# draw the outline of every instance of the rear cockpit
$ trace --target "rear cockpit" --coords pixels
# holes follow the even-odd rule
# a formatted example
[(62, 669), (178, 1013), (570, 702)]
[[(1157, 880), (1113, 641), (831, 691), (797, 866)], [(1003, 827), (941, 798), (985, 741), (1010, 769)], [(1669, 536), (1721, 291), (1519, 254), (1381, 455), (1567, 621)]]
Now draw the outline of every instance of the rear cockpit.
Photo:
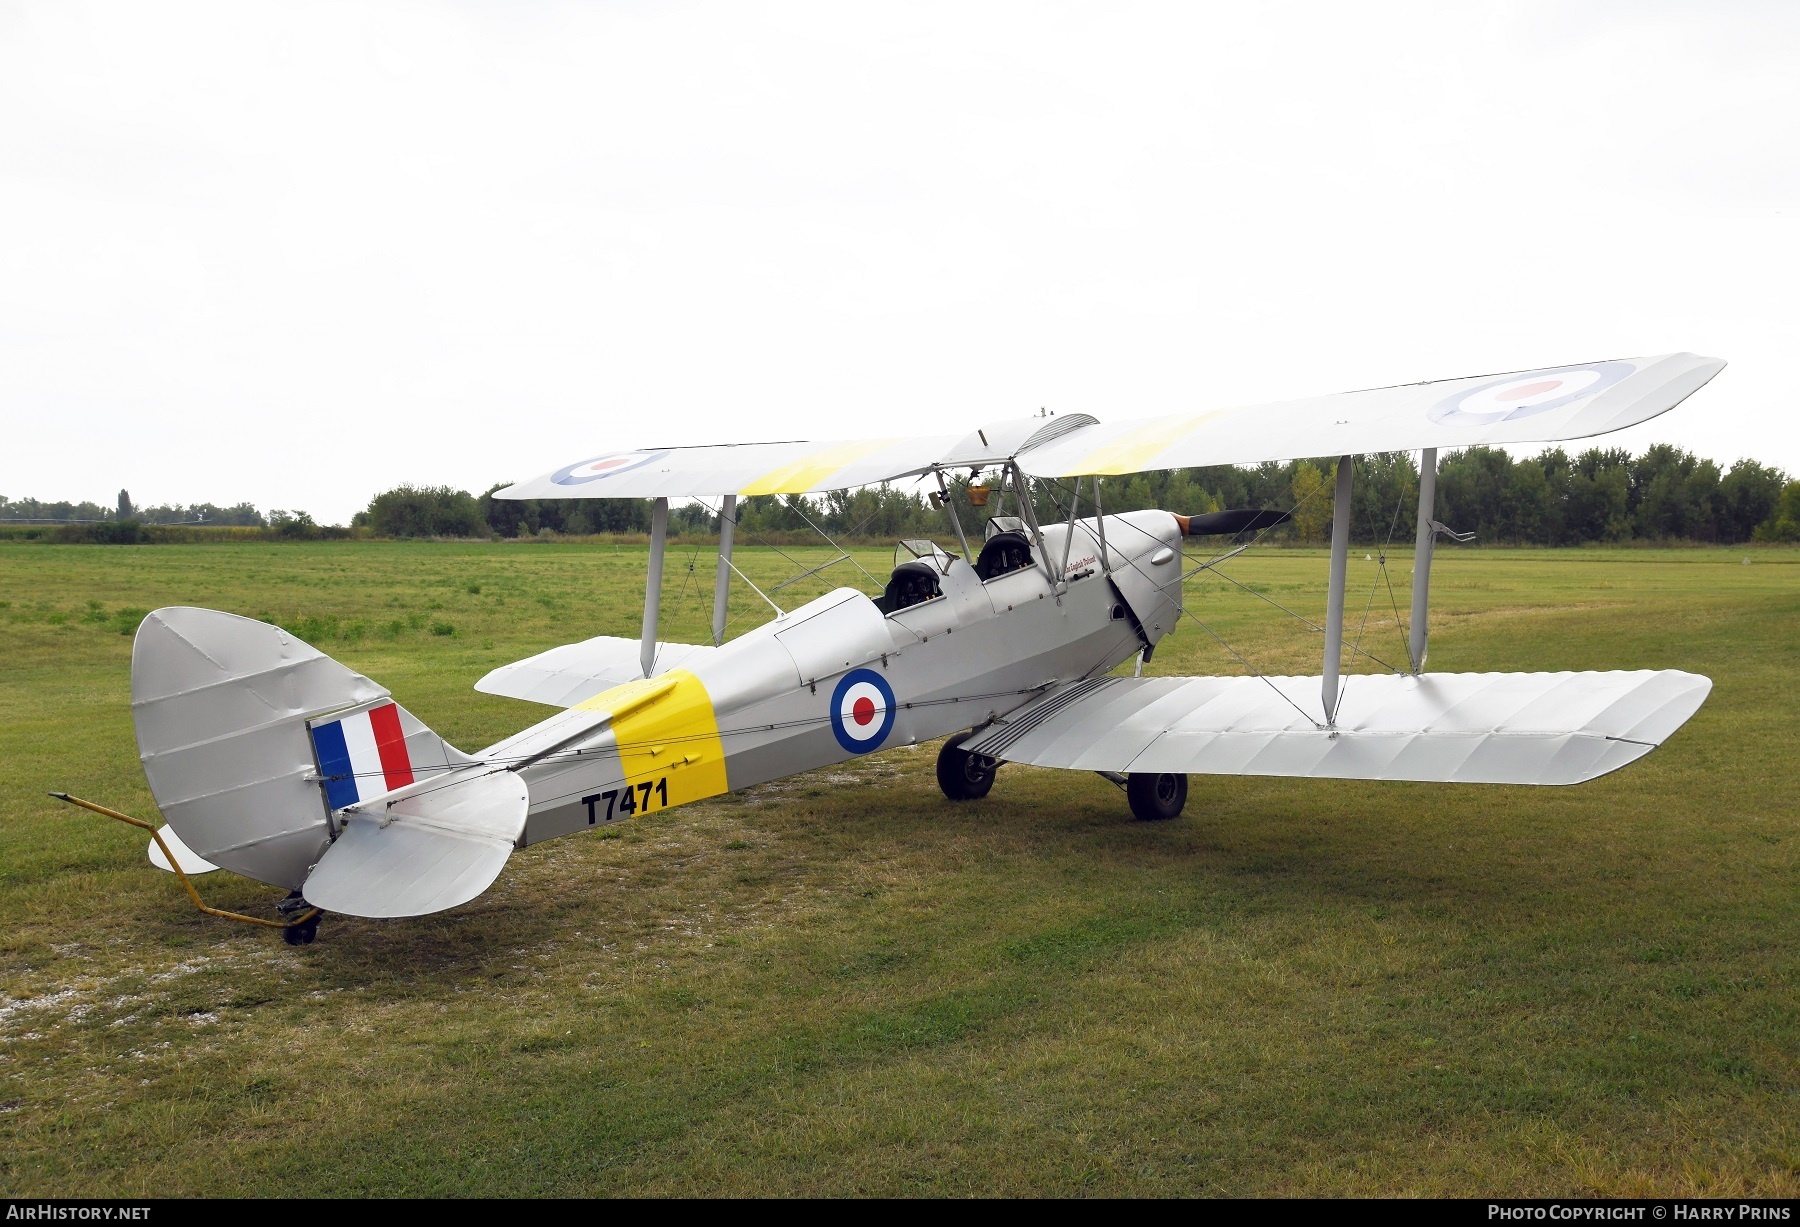
[(932, 541), (924, 539), (902, 539), (895, 548), (895, 565), (883, 594), (873, 599), (878, 609), (890, 615), (910, 607), (941, 598), (943, 594), (942, 579), (958, 561)]

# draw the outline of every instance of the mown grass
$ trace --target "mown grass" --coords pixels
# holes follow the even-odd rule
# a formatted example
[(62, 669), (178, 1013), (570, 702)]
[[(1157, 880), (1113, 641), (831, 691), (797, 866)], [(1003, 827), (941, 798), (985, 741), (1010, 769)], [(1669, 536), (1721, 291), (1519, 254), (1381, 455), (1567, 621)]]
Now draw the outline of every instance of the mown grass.
[[(1116, 790), (1096, 777), (1007, 767), (988, 801), (952, 807), (932, 784), (933, 747), (897, 751), (516, 854), (492, 892), (447, 915), (383, 924), (333, 917), (306, 949), (191, 912), (173, 879), (147, 867), (138, 833), (56, 805), (42, 794), (60, 787), (148, 815), (127, 709), (130, 632), (143, 609), (186, 602), (272, 617), (379, 681), (454, 742), (474, 748), (525, 725), (544, 711), (468, 689), (491, 666), (595, 632), (636, 634), (644, 553), (633, 547), (361, 544), (0, 548), (0, 989), (0, 1180), (7, 1194), (356, 1193), (1766, 1193), (1800, 1192), (1800, 821), (1795, 818), (1800, 553), (1789, 551), (1445, 551), (1434, 576), (1436, 669), (1682, 667), (1714, 677), (1712, 700), (1669, 746), (1629, 770), (1572, 791), (1196, 778), (1186, 815), (1171, 824), (1134, 824)], [(1189, 608), (1265, 671), (1315, 672), (1318, 637), (1245, 590), (1196, 579)], [(1323, 558), (1281, 550), (1231, 565), (1235, 578), (1314, 618), (1323, 604)], [(668, 635), (699, 639), (710, 610), (709, 555), (670, 568)], [(1235, 663), (1200, 627), (1187, 622), (1157, 655), (1152, 672), (1230, 671)], [(218, 904), (266, 910), (277, 892), (219, 874), (201, 882)], [(1363, 639), (1378, 657), (1404, 656), (1383, 586)], [(795, 567), (766, 550), (739, 559), (766, 589)], [(1377, 569), (1359, 553), (1351, 582), (1354, 629)], [(795, 603), (854, 570), (847, 564), (774, 596)], [(767, 607), (743, 592), (738, 629)]]

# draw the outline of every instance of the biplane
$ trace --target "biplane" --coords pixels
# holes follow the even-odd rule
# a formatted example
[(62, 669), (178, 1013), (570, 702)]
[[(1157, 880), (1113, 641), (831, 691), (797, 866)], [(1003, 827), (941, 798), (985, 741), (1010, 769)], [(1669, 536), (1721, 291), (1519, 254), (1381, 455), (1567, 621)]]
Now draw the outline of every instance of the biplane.
[[(472, 754), (449, 745), (375, 683), (273, 625), (217, 611), (177, 606), (149, 614), (135, 638), (130, 690), (141, 761), (164, 819), (151, 859), (192, 873), (218, 866), (292, 891), (288, 941), (311, 941), (321, 911), (368, 917), (421, 916), (469, 902), (496, 880), (512, 850), (899, 746), (942, 739), (936, 777), (947, 799), (980, 799), (1007, 763), (1098, 773), (1119, 785), (1137, 819), (1169, 819), (1183, 811), (1189, 774), (1520, 784), (1577, 784), (1628, 765), (1668, 739), (1707, 698), (1710, 679), (1675, 670), (1464, 674), (1427, 672), (1429, 603), (1438, 448), (1580, 439), (1636, 425), (1671, 409), (1710, 380), (1725, 363), (1685, 353), (1373, 389), (1307, 400), (1107, 423), (1081, 413), (998, 421), (939, 437), (661, 447), (603, 453), (497, 492), (507, 499), (630, 498), (654, 500), (646, 594), (639, 637), (591, 637), (494, 670), (475, 689), (556, 709), (526, 730)], [(1288, 509), (1253, 508), (1189, 516), (1182, 509), (1106, 512), (1104, 479), (1150, 470), (1280, 460), (1335, 455), (1326, 622), (1318, 676), (1143, 676), (1143, 666), (1180, 619), (1193, 537), (1225, 543), (1198, 567), (1214, 566), (1287, 517)], [(879, 595), (839, 588), (726, 640), (726, 599), (732, 580), (752, 586), (732, 562), (736, 505), (744, 497), (824, 492), (908, 479), (931, 483), (958, 548), (908, 542)], [(1346, 675), (1342, 667), (1354, 456), (1400, 450), (1421, 452), (1407, 668)], [(711, 643), (670, 643), (657, 637), (670, 500), (712, 500), (720, 523)], [(1032, 483), (1056, 482), (1068, 510), (1041, 523)]]

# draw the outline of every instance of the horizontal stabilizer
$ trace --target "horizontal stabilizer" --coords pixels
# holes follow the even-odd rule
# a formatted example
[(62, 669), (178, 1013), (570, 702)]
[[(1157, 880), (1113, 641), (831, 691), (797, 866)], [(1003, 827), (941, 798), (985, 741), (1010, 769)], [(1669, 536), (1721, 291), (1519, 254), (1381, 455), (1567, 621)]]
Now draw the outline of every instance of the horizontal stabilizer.
[[(641, 640), (610, 636), (600, 636), (576, 643), (557, 647), (491, 671), (475, 684), (476, 691), (566, 708), (573, 707), (613, 687), (644, 679), (639, 657)], [(690, 666), (717, 649), (711, 647), (658, 641), (652, 677), (685, 665)]]
[(1346, 678), (1335, 727), (1324, 727), (1318, 677), (1223, 677), (1097, 678), (1058, 686), (963, 745), (967, 751), (1013, 762), (1093, 771), (1244, 775), (1482, 783), (1569, 784), (1584, 782), (1629, 764), (1663, 742), (1699, 708), (1711, 689), (1710, 679), (1680, 671), (1361, 675)]
[(497, 877), (524, 830), (528, 806), (527, 787), (518, 774), (482, 765), (409, 786), (346, 811), (343, 831), (326, 851), (302, 887), (307, 903), (327, 911), (372, 919), (424, 915), (457, 906), (479, 896)]

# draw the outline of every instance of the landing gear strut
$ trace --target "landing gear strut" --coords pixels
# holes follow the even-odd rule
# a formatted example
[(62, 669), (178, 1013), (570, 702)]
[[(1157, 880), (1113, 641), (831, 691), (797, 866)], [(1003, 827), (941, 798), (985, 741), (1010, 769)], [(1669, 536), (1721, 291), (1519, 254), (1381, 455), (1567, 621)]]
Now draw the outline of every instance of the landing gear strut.
[(1185, 805), (1188, 789), (1188, 777), (1184, 774), (1162, 773), (1130, 773), (1127, 778), (1125, 791), (1133, 814), (1138, 820), (1153, 821), (1172, 819), (1180, 814)]
[(940, 751), (936, 766), (937, 780), (945, 796), (952, 801), (975, 800), (986, 796), (993, 785), (999, 763), (996, 759), (963, 751), (959, 747), (974, 735), (973, 731), (948, 739)]

